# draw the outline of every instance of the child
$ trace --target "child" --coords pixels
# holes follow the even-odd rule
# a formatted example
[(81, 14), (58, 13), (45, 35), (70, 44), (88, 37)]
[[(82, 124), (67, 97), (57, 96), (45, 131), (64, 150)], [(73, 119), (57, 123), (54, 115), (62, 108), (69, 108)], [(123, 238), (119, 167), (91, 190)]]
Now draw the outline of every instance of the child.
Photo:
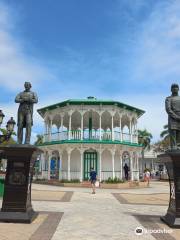
[(97, 175), (96, 171), (92, 168), (91, 167), (90, 176), (90, 182), (91, 180), (92, 189), (92, 191), (93, 189), (92, 194), (95, 194), (95, 185), (97, 177)]

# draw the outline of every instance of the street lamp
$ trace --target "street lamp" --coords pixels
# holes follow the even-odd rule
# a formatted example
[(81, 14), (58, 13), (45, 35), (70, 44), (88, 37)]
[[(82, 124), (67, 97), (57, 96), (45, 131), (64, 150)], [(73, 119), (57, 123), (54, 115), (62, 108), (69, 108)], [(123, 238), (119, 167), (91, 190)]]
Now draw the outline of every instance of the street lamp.
[[(7, 121), (6, 130), (7, 130), (6, 134), (0, 135), (0, 144), (4, 142), (4, 141), (8, 141), (10, 138), (13, 132), (14, 128), (14, 127), (16, 123), (13, 118), (12, 116), (8, 122)], [(5, 116), (2, 111), (1, 109), (0, 112), (0, 127), (2, 123)]]
[(1, 109), (0, 111), (0, 126), (2, 124), (3, 120), (3, 119), (5, 116), (2, 111)]

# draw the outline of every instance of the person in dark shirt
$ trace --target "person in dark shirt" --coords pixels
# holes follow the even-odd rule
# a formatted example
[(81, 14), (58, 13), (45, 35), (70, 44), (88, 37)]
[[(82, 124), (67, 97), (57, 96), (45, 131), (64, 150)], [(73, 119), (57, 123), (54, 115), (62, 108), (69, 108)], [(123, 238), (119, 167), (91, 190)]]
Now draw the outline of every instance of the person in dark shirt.
[(127, 164), (125, 163), (124, 167), (125, 179), (128, 180), (128, 173), (129, 169)]
[(97, 175), (96, 171), (92, 168), (91, 167), (90, 176), (90, 182), (91, 180), (92, 189), (92, 191), (93, 189), (92, 194), (95, 194), (95, 184), (97, 179)]

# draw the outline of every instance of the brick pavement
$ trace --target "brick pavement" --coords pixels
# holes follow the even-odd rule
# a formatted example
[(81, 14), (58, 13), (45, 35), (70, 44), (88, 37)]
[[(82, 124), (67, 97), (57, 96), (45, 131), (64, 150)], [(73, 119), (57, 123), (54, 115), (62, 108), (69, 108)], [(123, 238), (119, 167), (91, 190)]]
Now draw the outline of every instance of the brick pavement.
[[(168, 184), (156, 182), (151, 184), (150, 188), (121, 190), (115, 189), (97, 189), (97, 193), (94, 195), (91, 194), (91, 189), (83, 188), (69, 188), (50, 186), (39, 185), (33, 184), (33, 192), (35, 193), (33, 197), (33, 206), (35, 210), (40, 212), (39, 216), (31, 225), (0, 223), (0, 240), (14, 240), (18, 239), (27, 240), (36, 240), (40, 239), (47, 240), (95, 240), (133, 240), (139, 239), (156, 240), (166, 239), (171, 240), (180, 239), (180, 230), (174, 228), (171, 233), (161, 234), (147, 232), (140, 236), (135, 234), (135, 230), (138, 226), (144, 229), (169, 229), (159, 218), (165, 214), (167, 210), (169, 190)], [(119, 200), (117, 196), (121, 196)], [(21, 235), (21, 238), (17, 238)]]

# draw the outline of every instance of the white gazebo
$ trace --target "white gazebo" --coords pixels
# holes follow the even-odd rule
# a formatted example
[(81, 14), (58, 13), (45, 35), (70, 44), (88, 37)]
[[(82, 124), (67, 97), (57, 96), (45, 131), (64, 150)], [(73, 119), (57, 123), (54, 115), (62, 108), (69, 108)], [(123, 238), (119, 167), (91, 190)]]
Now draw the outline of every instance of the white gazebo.
[(91, 166), (96, 169), (100, 181), (108, 179), (109, 177), (113, 178), (117, 177), (123, 180), (124, 176), (123, 166), (126, 162), (130, 170), (129, 176), (130, 180), (139, 180), (139, 165), (138, 161), (142, 146), (138, 144), (137, 127), (138, 119), (145, 111), (120, 102), (111, 100), (100, 100), (93, 97), (89, 97), (86, 99), (72, 99), (49, 106), (39, 109), (38, 112), (44, 120), (44, 143), (38, 146), (43, 150), (40, 161), (40, 169), (42, 174), (42, 178), (49, 179), (55, 178), (60, 180), (65, 179), (69, 180), (78, 179), (81, 181), (88, 180)]

